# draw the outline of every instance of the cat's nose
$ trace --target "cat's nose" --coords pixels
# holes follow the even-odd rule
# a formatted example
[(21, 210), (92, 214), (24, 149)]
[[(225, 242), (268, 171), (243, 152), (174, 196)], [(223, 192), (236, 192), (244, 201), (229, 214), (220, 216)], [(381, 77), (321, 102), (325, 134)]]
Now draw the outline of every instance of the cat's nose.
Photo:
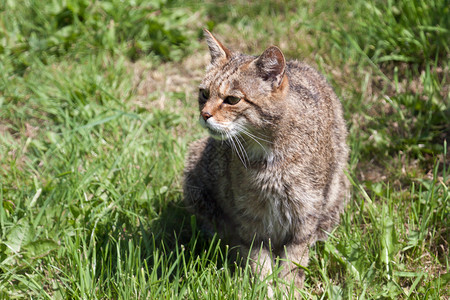
[(213, 116), (208, 112), (206, 112), (202, 111), (201, 114), (202, 118), (206, 121), (211, 117)]

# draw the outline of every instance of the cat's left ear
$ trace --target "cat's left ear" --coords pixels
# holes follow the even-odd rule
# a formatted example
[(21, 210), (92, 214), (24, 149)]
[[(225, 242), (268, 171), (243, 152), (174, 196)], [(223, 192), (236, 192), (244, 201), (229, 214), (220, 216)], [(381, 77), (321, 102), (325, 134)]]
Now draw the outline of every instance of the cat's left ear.
[(281, 84), (285, 73), (286, 63), (285, 58), (282, 52), (277, 46), (272, 46), (267, 49), (256, 59), (255, 63), (257, 67), (261, 73), (260, 73), (264, 80), (269, 80), (275, 82), (277, 89)]
[(203, 31), (210, 51), (211, 58), (211, 62), (214, 66), (218, 61), (222, 60), (226, 60), (230, 59), (231, 55), (231, 51), (227, 48), (218, 40), (206, 29), (204, 27)]

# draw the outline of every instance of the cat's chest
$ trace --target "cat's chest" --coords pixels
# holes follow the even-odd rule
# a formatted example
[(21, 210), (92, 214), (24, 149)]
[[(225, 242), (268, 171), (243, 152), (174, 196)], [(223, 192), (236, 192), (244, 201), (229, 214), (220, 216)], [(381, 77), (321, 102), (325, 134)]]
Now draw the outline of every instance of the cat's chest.
[(274, 169), (266, 169), (264, 170), (247, 170), (235, 174), (231, 176), (234, 202), (233, 208), (242, 222), (242, 226), (246, 227), (247, 234), (251, 235), (255, 234), (264, 239), (270, 238), (274, 244), (281, 244), (291, 234), (292, 226), (292, 208), (289, 200), (285, 177), (281, 171)]

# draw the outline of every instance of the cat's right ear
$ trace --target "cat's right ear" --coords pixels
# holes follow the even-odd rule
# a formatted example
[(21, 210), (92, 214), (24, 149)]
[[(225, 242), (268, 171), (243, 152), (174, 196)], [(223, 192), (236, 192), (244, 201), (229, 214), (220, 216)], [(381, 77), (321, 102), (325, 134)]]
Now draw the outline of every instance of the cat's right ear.
[(286, 64), (285, 58), (282, 52), (277, 46), (272, 46), (267, 49), (256, 59), (255, 63), (260, 72), (260, 74), (263, 78), (265, 80), (271, 81), (275, 83), (276, 89), (280, 86), (283, 80), (285, 72)]
[(211, 59), (211, 64), (216, 64), (221, 60), (226, 60), (230, 59), (231, 55), (231, 51), (228, 49), (210, 33), (207, 29), (203, 29), (206, 40), (210, 51)]

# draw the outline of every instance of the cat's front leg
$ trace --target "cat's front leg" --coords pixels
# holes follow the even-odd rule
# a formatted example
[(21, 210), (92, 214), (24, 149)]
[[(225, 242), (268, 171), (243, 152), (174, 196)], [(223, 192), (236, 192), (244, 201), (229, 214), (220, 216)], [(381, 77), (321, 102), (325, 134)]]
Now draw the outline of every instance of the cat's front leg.
[[(249, 258), (249, 264), (254, 275), (262, 281), (264, 281), (268, 276), (272, 274), (273, 270), (273, 257), (271, 252), (265, 247), (262, 242), (260, 246), (256, 245), (252, 249), (246, 251), (250, 251)], [(274, 295), (273, 288), (273, 282), (269, 280), (267, 290), (267, 297), (271, 299)]]
[(263, 279), (265, 278), (272, 273), (272, 264), (273, 266), (272, 254), (263, 246), (252, 249), (250, 255), (250, 265), (254, 274), (256, 274), (259, 278)]
[(284, 246), (284, 252), (280, 254), (280, 264), (282, 268), (281, 272), (279, 276), (284, 280), (286, 284), (286, 289), (290, 286), (295, 286), (296, 291), (285, 291), (289, 294), (293, 294), (296, 300), (300, 298), (300, 292), (296, 289), (301, 289), (304, 285), (304, 281), (305, 277), (303, 269), (298, 266), (298, 265), (307, 267), (309, 259), (309, 248), (307, 243), (292, 243)]

